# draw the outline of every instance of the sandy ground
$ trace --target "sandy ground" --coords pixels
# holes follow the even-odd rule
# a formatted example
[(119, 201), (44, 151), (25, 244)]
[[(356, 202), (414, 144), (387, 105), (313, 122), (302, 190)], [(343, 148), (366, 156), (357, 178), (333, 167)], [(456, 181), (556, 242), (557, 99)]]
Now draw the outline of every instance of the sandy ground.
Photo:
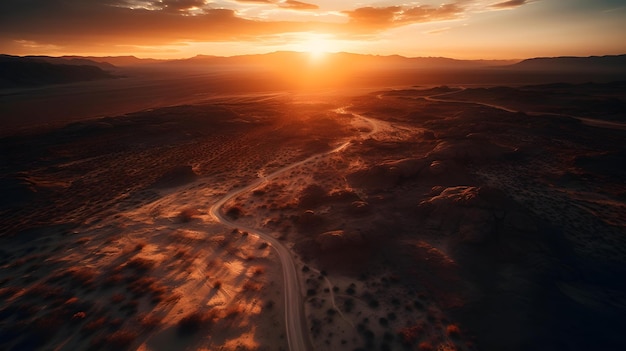
[[(311, 341), (315, 350), (487, 350), (620, 349), (626, 293), (620, 279), (626, 259), (624, 183), (623, 130), (588, 126), (561, 115), (532, 116), (468, 102), (430, 100), (463, 92), (467, 101), (503, 103), (492, 90), (437, 87), (381, 91), (346, 99), (324, 95), (278, 95), (219, 97), (206, 104), (171, 107), (116, 117), (74, 123), (58, 129), (31, 132), (1, 139), (4, 160), (0, 185), (6, 195), (0, 210), (1, 247), (0, 272), (0, 347), (8, 349), (127, 349), (286, 350), (281, 270), (270, 246), (253, 235), (221, 226), (210, 217), (209, 209), (222, 195), (315, 154), (321, 154), (225, 204), (224, 213), (238, 223), (271, 233), (295, 253)], [(597, 91), (612, 91), (610, 85), (571, 88), (597, 102)], [(581, 104), (571, 111), (582, 112), (591, 105)], [(346, 146), (334, 153), (321, 155), (339, 145)]]

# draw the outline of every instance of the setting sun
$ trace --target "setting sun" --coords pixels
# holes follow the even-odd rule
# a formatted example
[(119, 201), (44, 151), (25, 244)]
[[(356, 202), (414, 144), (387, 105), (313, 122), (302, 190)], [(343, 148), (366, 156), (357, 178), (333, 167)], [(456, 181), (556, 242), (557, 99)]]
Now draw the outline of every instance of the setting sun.
[(326, 35), (314, 34), (307, 34), (302, 40), (301, 44), (297, 45), (297, 51), (305, 52), (309, 54), (312, 60), (318, 60), (323, 58), (327, 53), (339, 51), (338, 48), (338, 44), (331, 40), (330, 36)]

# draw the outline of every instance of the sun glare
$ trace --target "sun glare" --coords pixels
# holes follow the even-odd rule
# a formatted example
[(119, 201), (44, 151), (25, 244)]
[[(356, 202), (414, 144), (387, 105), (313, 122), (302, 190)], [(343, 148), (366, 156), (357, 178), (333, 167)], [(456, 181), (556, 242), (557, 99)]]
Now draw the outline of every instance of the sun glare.
[(322, 59), (327, 53), (334, 51), (336, 45), (329, 39), (327, 35), (313, 34), (309, 34), (305, 37), (304, 37), (299, 45), (299, 51), (305, 52), (309, 54), (311, 59), (315, 61)]

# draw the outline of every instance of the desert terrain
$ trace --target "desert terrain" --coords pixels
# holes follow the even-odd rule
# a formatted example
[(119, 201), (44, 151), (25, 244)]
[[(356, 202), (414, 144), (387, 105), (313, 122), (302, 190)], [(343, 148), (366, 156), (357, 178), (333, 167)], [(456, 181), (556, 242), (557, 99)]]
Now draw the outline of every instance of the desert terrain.
[(497, 73), (478, 83), (476, 73), (442, 79), (406, 77), (350, 86), (295, 86), (259, 73), (249, 85), (221, 71), (152, 74), (137, 68), (119, 79), (0, 91), (3, 114), (0, 220), (0, 350), (503, 350), (620, 350), (626, 348), (626, 284), (626, 97), (624, 81), (539, 83), (554, 78), (537, 75), (506, 85), (514, 76)]

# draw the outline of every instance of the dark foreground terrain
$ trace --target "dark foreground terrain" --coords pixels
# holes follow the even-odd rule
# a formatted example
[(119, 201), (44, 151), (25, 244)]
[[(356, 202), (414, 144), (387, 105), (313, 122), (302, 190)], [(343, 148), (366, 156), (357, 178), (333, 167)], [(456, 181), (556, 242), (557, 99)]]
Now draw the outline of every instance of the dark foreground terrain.
[[(234, 222), (274, 235), (294, 253), (300, 273), (300, 285), (310, 335), (304, 336), (315, 350), (625, 350), (626, 283), (626, 119), (624, 82), (477, 88), (446, 86), (385, 90), (355, 97), (280, 95), (223, 97), (192, 105), (181, 105), (27, 131), (2, 138), (0, 229), (0, 348), (10, 350), (51, 349), (180, 349), (269, 350), (286, 349), (282, 280), (276, 257), (267, 243), (244, 231), (225, 227), (211, 218), (209, 208), (228, 192), (279, 171), (275, 177), (227, 202), (223, 210)], [(294, 168), (285, 167), (319, 154)]]

